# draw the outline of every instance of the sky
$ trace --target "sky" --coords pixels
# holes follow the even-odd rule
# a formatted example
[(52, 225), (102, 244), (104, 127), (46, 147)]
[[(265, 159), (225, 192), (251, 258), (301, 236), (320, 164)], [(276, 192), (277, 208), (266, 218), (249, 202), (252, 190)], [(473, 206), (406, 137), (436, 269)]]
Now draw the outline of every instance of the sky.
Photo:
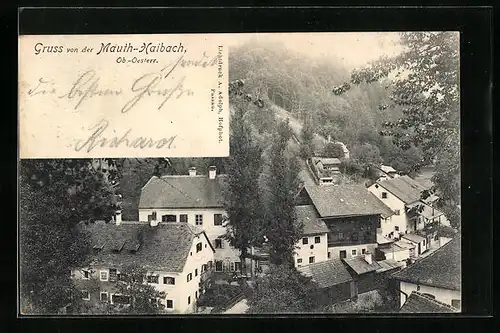
[(283, 42), (287, 49), (312, 58), (323, 55), (326, 56), (332, 56), (339, 59), (347, 69), (362, 67), (371, 61), (386, 55), (390, 56), (399, 53), (402, 49), (398, 42), (399, 38), (397, 32), (348, 32), (344, 33), (281, 33), (237, 34), (232, 34), (228, 40), (229, 48), (239, 45), (252, 38), (256, 38), (265, 41), (270, 41)]

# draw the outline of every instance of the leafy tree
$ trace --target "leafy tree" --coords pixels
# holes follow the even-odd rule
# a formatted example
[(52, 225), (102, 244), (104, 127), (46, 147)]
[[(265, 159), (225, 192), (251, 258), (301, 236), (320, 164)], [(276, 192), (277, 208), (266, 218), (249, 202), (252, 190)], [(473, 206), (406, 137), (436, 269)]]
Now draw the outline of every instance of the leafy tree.
[(313, 141), (314, 135), (314, 130), (312, 125), (312, 121), (310, 119), (306, 121), (305, 121), (303, 126), (302, 126), (300, 138), (301, 143), (300, 144), (300, 154), (302, 158), (307, 159), (311, 158), (313, 156), (314, 152), (314, 145)]
[[(403, 115), (398, 120), (386, 122), (383, 134), (392, 136), (396, 145), (405, 150), (413, 146), (419, 147), (423, 151), (422, 161), (415, 167), (436, 164), (436, 173), (433, 180), (445, 199), (441, 202), (451, 210), (458, 210), (457, 206), (460, 202), (459, 179), (460, 175), (459, 164), (459, 77), (459, 34), (454, 32), (408, 32), (400, 34), (401, 42), (405, 49), (402, 53), (394, 57), (382, 58), (363, 69), (352, 72), (350, 82), (334, 89), (336, 95), (344, 94), (354, 85), (379, 81), (395, 72), (395, 77), (392, 81), (391, 103), (387, 108), (399, 107)], [(454, 225), (459, 225), (458, 221), (453, 221)]]
[(288, 143), (291, 137), (291, 132), (288, 121), (279, 122), (276, 132), (275, 138), (270, 148), (269, 175), (267, 182), (269, 192), (266, 219), (267, 226), (266, 231), (266, 237), (268, 238), (270, 247), (270, 262), (277, 265), (284, 264), (293, 265), (293, 254), (295, 249), (295, 245), (300, 238), (302, 233), (302, 226), (297, 222), (294, 207), (294, 200), (300, 184), (299, 177), (299, 163), (297, 157), (288, 153), (287, 150)]
[(373, 165), (379, 166), (382, 161), (380, 156), (380, 152), (377, 146), (367, 143), (366, 143), (358, 147), (353, 151), (353, 156), (358, 162), (361, 165), (366, 169)]
[(316, 283), (312, 282), (311, 279), (302, 275), (293, 267), (282, 265), (279, 266), (271, 265), (269, 272), (264, 276), (256, 278), (251, 296), (248, 299), (249, 313), (259, 314), (270, 313), (299, 313), (318, 311), (321, 307), (317, 297), (320, 291)]
[(244, 265), (247, 252), (249, 247), (258, 243), (258, 238), (262, 223), (262, 206), (259, 182), (258, 177), (262, 169), (262, 150), (252, 137), (251, 129), (245, 118), (245, 109), (242, 107), (237, 107), (231, 120), (230, 135), (230, 156), (226, 165), (227, 175), (227, 187), (224, 192), (224, 207), (227, 213), (228, 220), (226, 237), (233, 247), (240, 250), (241, 266), (242, 273), (245, 269)]
[(338, 158), (342, 158), (344, 157), (344, 153), (343, 149), (341, 145), (337, 143), (330, 142), (326, 144), (323, 151), (323, 155), (327, 157)]
[(75, 228), (78, 222), (95, 218), (110, 218), (115, 210), (116, 199), (114, 195), (114, 188), (110, 183), (112, 177), (105, 177), (101, 170), (93, 168), (90, 160), (78, 159), (64, 159), (60, 160), (21, 160), (20, 165), (19, 204), (20, 260), (20, 277), (21, 311), (46, 314), (57, 313), (58, 309), (66, 305), (75, 298), (75, 292), (70, 279), (70, 268), (80, 266), (85, 260), (89, 250), (89, 237)]

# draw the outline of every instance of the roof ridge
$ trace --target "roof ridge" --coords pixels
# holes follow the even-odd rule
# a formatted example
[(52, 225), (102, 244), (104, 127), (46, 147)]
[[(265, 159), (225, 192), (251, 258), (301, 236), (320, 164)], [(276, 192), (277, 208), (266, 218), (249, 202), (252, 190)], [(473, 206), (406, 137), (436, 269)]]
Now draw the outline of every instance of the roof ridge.
[(433, 257), (436, 253), (440, 253), (448, 246), (453, 242), (457, 240), (454, 237), (453, 239), (442, 246), (427, 256), (423, 258), (419, 259), (416, 260), (414, 264), (408, 266), (396, 273), (395, 276), (397, 276), (407, 270), (413, 267), (415, 264), (420, 263), (427, 261), (429, 260), (427, 259)]
[[(412, 291), (412, 294), (414, 294), (419, 297), (426, 299), (426, 300), (437, 304), (452, 310), (458, 311), (458, 309), (450, 305), (440, 301), (436, 299), (426, 295), (423, 293), (416, 291)], [(410, 295), (411, 297), (411, 294)]]

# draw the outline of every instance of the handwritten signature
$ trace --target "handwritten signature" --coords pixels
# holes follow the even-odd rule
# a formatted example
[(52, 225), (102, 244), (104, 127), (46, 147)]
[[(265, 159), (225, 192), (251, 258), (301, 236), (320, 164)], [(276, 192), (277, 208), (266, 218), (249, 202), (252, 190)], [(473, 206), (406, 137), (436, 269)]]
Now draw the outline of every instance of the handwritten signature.
[(154, 139), (150, 137), (139, 136), (135, 138), (131, 136), (132, 129), (127, 129), (121, 137), (115, 136), (110, 138), (104, 136), (105, 133), (109, 126), (109, 120), (101, 119), (97, 124), (88, 129), (91, 131), (91, 135), (83, 140), (78, 140), (73, 149), (78, 152), (86, 148), (85, 151), (90, 152), (97, 147), (119, 148), (121, 146), (125, 146), (131, 148), (142, 149), (149, 148), (160, 149), (166, 147), (168, 149), (175, 148), (174, 144), (177, 134), (169, 137), (163, 137), (159, 139)]

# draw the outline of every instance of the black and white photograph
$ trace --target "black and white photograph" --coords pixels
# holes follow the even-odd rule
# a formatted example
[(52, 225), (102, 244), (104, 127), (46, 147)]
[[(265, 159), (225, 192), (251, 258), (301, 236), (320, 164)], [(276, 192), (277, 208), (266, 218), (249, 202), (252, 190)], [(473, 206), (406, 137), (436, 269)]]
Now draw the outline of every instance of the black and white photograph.
[[(255, 33), (221, 34), (219, 41), (227, 50), (227, 93), (229, 119), (225, 125), (189, 128), (189, 136), (205, 130), (205, 138), (228, 135), (229, 156), (169, 156), (169, 146), (186, 142), (170, 133), (169, 144), (156, 147), (154, 156), (26, 158), (19, 159), (19, 204), (18, 227), (19, 249), (19, 314), (56, 316), (193, 315), (365, 314), (462, 313), (460, 122), (460, 36), (458, 31), (380, 32)], [(111, 107), (100, 98), (109, 93), (102, 78), (98, 90), (84, 93), (74, 88), (69, 92), (96, 108), (102, 103), (103, 114)], [(166, 93), (147, 91), (142, 94), (158, 104)], [(211, 96), (207, 87), (206, 101), (216, 110), (223, 99)], [(161, 123), (150, 124), (152, 139), (159, 139)], [(144, 104), (134, 104), (136, 118)], [(182, 99), (191, 94), (185, 82)], [(202, 66), (221, 66), (217, 59)], [(39, 88), (40, 99), (51, 93)], [(36, 86), (51, 84), (41, 78)], [(176, 129), (188, 130), (187, 122)]]

